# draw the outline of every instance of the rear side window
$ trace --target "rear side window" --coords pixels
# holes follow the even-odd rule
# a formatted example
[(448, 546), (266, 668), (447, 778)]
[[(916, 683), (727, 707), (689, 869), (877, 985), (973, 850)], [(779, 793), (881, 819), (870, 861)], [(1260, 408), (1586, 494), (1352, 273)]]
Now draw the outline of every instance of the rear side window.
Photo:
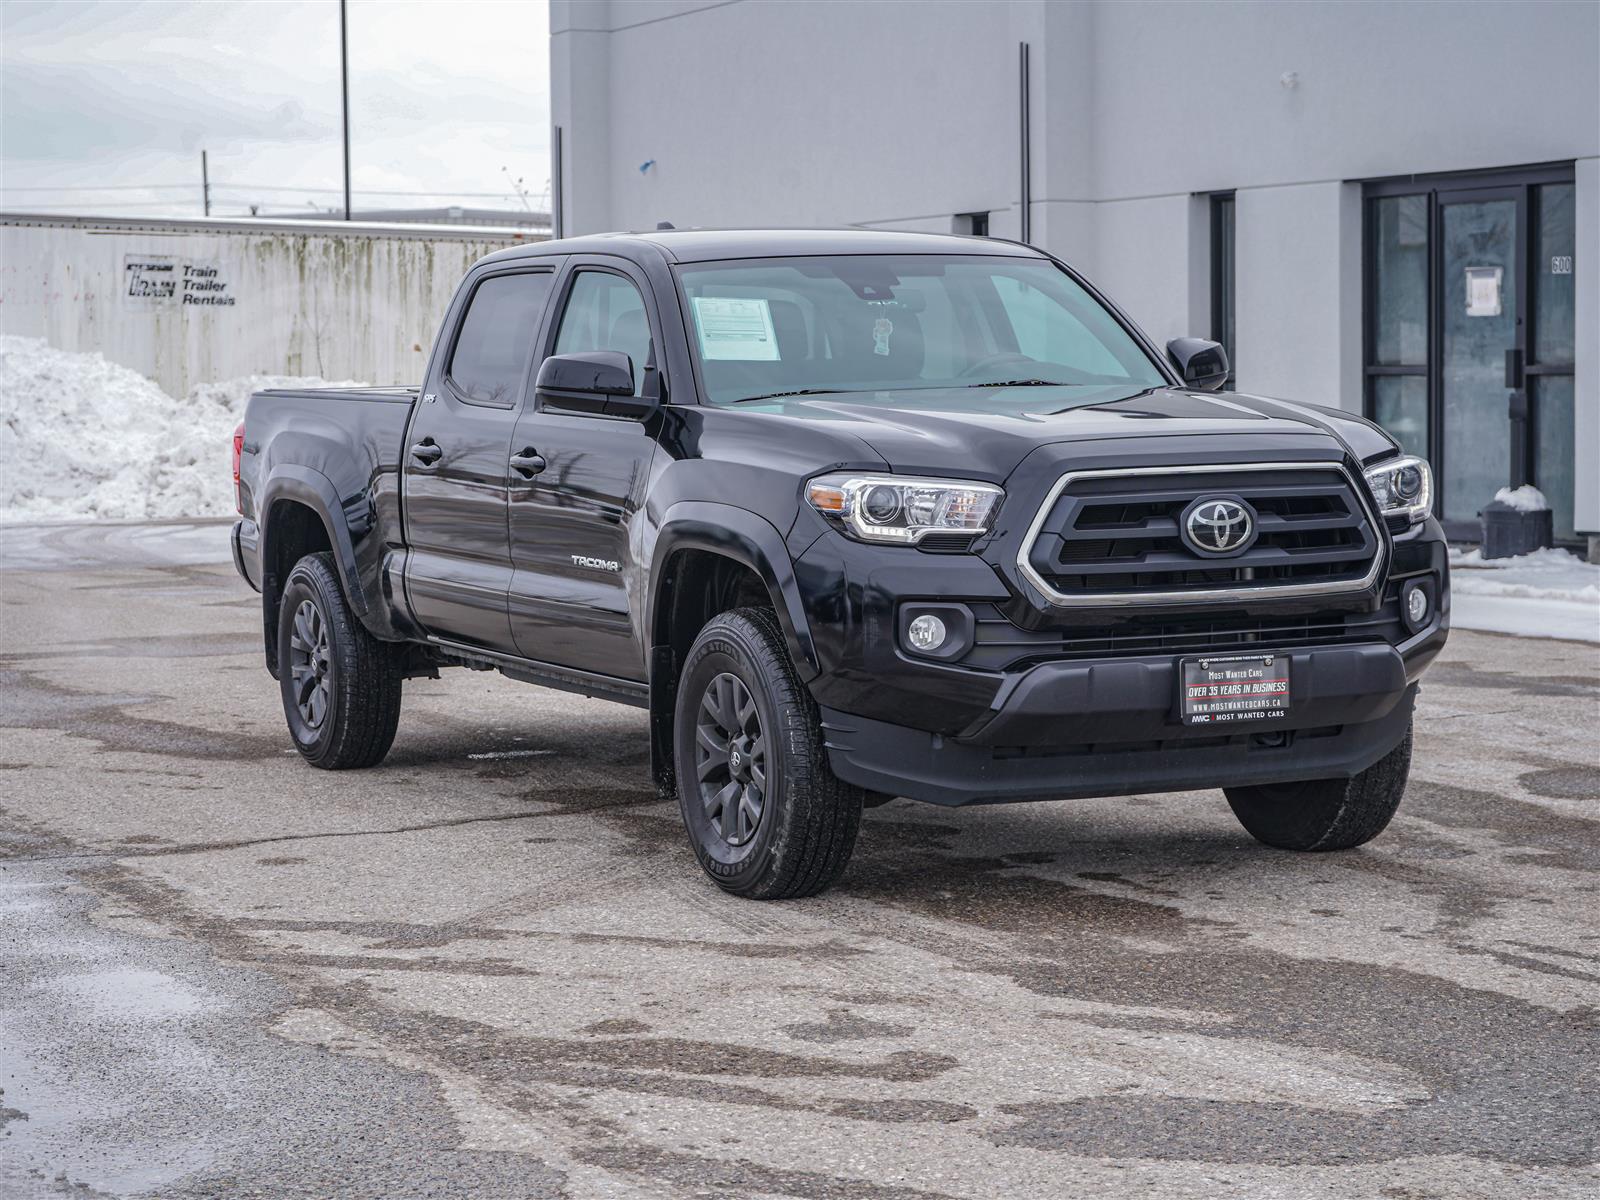
[(553, 273), (546, 271), (493, 276), (480, 283), (473, 294), (452, 354), (448, 375), (463, 398), (471, 402), (492, 405), (512, 405), (518, 399), (542, 313), (552, 287)]
[(619, 351), (628, 355), (632, 363), (635, 395), (641, 394), (645, 366), (650, 359), (651, 341), (648, 321), (640, 293), (628, 279), (606, 272), (585, 270), (576, 277), (562, 319), (554, 351), (557, 355), (604, 350)]

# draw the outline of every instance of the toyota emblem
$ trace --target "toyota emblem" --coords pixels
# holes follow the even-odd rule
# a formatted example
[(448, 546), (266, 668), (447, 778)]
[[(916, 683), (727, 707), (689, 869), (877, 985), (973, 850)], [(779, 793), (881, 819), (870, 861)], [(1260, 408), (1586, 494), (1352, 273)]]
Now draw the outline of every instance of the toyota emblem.
[(1205, 557), (1222, 557), (1240, 554), (1252, 544), (1256, 536), (1256, 524), (1253, 511), (1247, 503), (1234, 498), (1212, 496), (1201, 498), (1189, 506), (1183, 516), (1181, 529), (1184, 540), (1191, 550)]

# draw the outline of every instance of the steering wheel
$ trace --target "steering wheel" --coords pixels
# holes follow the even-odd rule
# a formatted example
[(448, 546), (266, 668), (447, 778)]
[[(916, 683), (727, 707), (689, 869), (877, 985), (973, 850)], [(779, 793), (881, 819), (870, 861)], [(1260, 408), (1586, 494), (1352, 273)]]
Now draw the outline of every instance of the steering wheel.
[(1000, 352), (985, 357), (974, 362), (958, 373), (958, 378), (967, 378), (994, 368), (1010, 364), (1026, 364), (1037, 367), (1037, 361), (1030, 356), (1019, 352)]

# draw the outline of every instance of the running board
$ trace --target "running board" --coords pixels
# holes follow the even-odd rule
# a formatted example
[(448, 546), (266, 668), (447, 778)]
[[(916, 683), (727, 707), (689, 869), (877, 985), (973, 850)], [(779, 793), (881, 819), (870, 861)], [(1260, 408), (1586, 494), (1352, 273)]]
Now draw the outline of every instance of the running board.
[(429, 641), (448, 659), (473, 668), (498, 670), (509, 678), (545, 687), (640, 707), (649, 706), (649, 688), (648, 684), (532, 660), (431, 637)]

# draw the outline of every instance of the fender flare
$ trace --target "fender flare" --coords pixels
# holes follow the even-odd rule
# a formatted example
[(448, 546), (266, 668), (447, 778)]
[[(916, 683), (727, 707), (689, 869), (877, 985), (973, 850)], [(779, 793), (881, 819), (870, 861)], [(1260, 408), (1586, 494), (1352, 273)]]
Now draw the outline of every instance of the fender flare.
[(714, 552), (744, 564), (758, 575), (772, 600), (797, 673), (807, 682), (820, 674), (820, 667), (791, 558), (782, 534), (762, 516), (731, 505), (707, 501), (681, 501), (667, 508), (657, 534), (651, 558), (646, 616), (648, 636), (652, 647), (656, 642), (654, 625), (664, 567), (675, 553), (687, 548)]
[(364, 617), (368, 613), (369, 602), (359, 576), (354, 546), (343, 506), (331, 481), (318, 471), (296, 464), (282, 464), (272, 470), (261, 493), (258, 509), (262, 523), (262, 535), (260, 540), (261, 572), (264, 581), (267, 558), (273, 537), (270, 516), (273, 505), (282, 500), (296, 501), (313, 510), (320, 518), (328, 534), (339, 575), (348, 603), (357, 614)]

